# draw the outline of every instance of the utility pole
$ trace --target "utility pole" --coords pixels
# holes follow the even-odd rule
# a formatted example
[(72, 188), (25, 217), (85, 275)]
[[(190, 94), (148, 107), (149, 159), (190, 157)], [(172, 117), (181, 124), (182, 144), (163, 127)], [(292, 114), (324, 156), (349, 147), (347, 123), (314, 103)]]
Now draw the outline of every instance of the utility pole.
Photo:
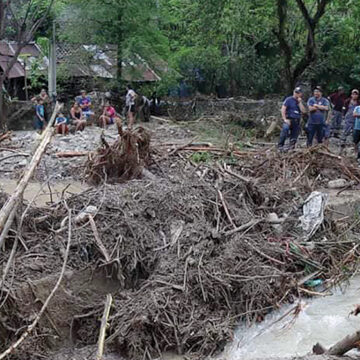
[(56, 99), (56, 87), (57, 83), (56, 78), (56, 67), (57, 63), (56, 58), (56, 23), (57, 22), (53, 21), (53, 26), (52, 37), (50, 41), (49, 58), (48, 79), (48, 84), (49, 94), (52, 100), (53, 104), (55, 103)]

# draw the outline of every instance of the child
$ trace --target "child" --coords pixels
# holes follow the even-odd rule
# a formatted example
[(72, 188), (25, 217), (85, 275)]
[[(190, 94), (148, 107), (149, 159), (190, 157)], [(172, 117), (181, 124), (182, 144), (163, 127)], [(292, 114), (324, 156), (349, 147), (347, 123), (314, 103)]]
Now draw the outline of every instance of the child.
[(61, 113), (59, 113), (58, 116), (55, 121), (56, 130), (57, 134), (61, 134), (63, 135), (67, 134), (69, 130), (67, 124), (67, 118)]
[(45, 122), (45, 111), (43, 101), (41, 97), (37, 97), (36, 99), (36, 103), (35, 108), (36, 112), (35, 127), (38, 133), (41, 134), (43, 130)]

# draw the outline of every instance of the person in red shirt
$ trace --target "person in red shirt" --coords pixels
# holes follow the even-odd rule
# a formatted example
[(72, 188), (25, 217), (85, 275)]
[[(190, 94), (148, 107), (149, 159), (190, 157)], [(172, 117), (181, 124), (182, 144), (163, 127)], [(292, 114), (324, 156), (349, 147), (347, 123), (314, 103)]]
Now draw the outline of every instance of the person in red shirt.
[(109, 125), (114, 124), (115, 122), (119, 123), (119, 115), (118, 117), (115, 108), (109, 104), (104, 107), (103, 114), (100, 116), (99, 121), (99, 126), (103, 128), (106, 128), (108, 124)]
[(343, 112), (343, 108), (345, 104), (346, 99), (346, 95), (343, 87), (341, 85), (338, 89), (338, 91), (330, 95), (329, 98), (331, 102), (333, 110), (332, 109), (331, 128), (331, 132), (332, 136), (338, 137), (342, 127)]

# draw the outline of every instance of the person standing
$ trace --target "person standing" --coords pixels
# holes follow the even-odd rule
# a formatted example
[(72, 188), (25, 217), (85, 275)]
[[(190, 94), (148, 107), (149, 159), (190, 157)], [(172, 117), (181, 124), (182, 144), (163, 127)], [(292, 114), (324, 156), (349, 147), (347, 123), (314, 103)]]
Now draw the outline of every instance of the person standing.
[(294, 91), (292, 96), (286, 98), (282, 106), (281, 111), (282, 118), (284, 122), (280, 136), (278, 147), (280, 151), (283, 151), (286, 139), (290, 134), (290, 147), (294, 148), (297, 142), (298, 138), (300, 134), (300, 123), (302, 114), (306, 113), (306, 109), (304, 105), (302, 100), (303, 92), (300, 87), (295, 87)]
[(308, 121), (308, 133), (307, 146), (310, 147), (312, 146), (315, 134), (317, 139), (318, 144), (323, 143), (324, 134), (324, 130), (327, 118), (327, 113), (329, 110), (329, 103), (327, 99), (322, 96), (323, 92), (321, 87), (317, 86), (314, 90), (313, 95), (308, 101), (307, 105), (310, 113)]
[(45, 123), (45, 115), (44, 104), (42, 99), (39, 95), (36, 99), (35, 112), (36, 113), (35, 120), (35, 127), (38, 133), (41, 134), (43, 130)]
[(355, 89), (351, 91), (351, 97), (345, 101), (343, 112), (344, 118), (345, 118), (345, 122), (343, 131), (341, 139), (341, 145), (342, 151), (345, 147), (347, 138), (351, 133), (353, 130), (355, 121), (354, 112), (355, 108), (360, 105), (359, 96), (359, 90)]
[(128, 120), (128, 128), (131, 130), (135, 120), (135, 111), (136, 113), (135, 106), (135, 100), (137, 96), (135, 92), (132, 88), (131, 85), (127, 85), (126, 102), (126, 113)]
[(332, 136), (334, 136), (338, 137), (341, 130), (342, 125), (343, 113), (343, 108), (345, 104), (346, 99), (346, 95), (343, 87), (341, 86), (340, 86), (337, 91), (329, 96), (329, 98), (331, 102), (333, 110), (332, 109), (331, 128), (331, 132)]
[(354, 110), (354, 114), (355, 120), (353, 132), (353, 138), (355, 154), (357, 158), (357, 162), (358, 162), (360, 166), (360, 146), (359, 148), (360, 140), (360, 106), (357, 106)]

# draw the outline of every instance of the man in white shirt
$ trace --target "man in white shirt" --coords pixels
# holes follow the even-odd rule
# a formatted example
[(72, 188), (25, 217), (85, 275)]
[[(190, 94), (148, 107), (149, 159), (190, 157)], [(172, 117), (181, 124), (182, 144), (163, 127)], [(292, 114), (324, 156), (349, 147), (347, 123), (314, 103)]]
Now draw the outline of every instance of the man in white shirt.
[(137, 96), (135, 92), (131, 87), (130, 85), (127, 85), (126, 104), (126, 112), (128, 119), (128, 128), (131, 130), (134, 123), (135, 117), (135, 102), (136, 96)]

